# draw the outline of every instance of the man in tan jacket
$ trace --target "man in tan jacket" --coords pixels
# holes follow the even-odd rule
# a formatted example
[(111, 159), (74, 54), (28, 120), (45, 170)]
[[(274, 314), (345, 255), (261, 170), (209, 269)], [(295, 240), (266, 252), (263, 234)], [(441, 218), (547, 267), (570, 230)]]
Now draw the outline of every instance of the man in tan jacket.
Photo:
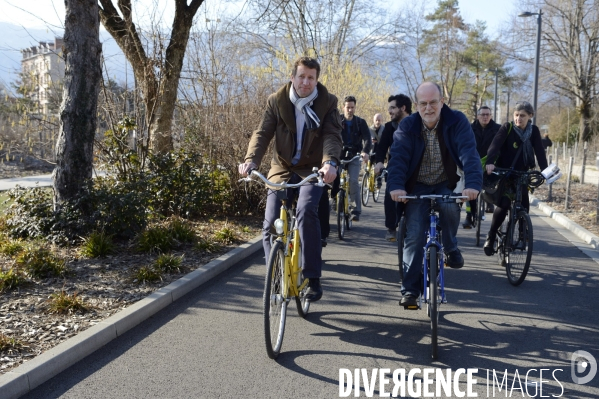
[[(243, 177), (260, 165), (271, 141), (274, 137), (274, 149), (268, 179), (277, 183), (285, 181), (296, 183), (310, 174), (313, 167), (318, 167), (323, 176), (325, 183), (332, 183), (336, 176), (342, 147), (341, 132), (341, 120), (337, 105), (337, 98), (318, 82), (321, 67), (316, 60), (308, 57), (302, 57), (295, 62), (290, 81), (275, 93), (269, 96), (263, 117), (258, 129), (254, 131), (243, 163), (239, 165), (239, 172)], [(300, 187), (296, 213), (303, 249), (301, 256), (301, 263), (304, 277), (309, 279), (309, 288), (306, 298), (316, 302), (323, 295), (320, 281), (322, 265), (320, 234), (320, 227), (317, 211), (323, 188), (312, 184)], [(268, 189), (263, 232), (263, 246), (267, 260), (271, 249), (270, 237), (271, 226), (278, 217), (281, 203), (274, 190)]]

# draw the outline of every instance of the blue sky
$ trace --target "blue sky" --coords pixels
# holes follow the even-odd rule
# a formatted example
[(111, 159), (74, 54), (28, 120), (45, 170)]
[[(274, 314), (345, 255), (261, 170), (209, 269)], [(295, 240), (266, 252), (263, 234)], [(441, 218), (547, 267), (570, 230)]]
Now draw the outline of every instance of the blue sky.
[[(0, 21), (5, 22), (16, 23), (31, 28), (45, 28), (44, 20), (51, 25), (60, 26), (64, 18), (64, 0), (0, 0)], [(514, 0), (459, 0), (461, 13), (467, 23), (474, 23), (477, 19), (485, 21), (491, 35), (495, 33), (502, 23), (507, 20), (509, 14), (514, 7)], [(392, 0), (385, 3), (392, 7), (396, 4), (402, 5), (413, 4), (415, 0)], [(158, 0), (159, 6), (167, 14), (170, 7), (171, 0)], [(137, 0), (136, 4), (146, 4), (151, 5), (155, 0)], [(430, 0), (426, 0), (430, 5), (430, 9), (434, 8), (437, 2)], [(207, 0), (205, 4), (209, 4), (213, 0)], [(219, 3), (214, 1), (213, 5)]]

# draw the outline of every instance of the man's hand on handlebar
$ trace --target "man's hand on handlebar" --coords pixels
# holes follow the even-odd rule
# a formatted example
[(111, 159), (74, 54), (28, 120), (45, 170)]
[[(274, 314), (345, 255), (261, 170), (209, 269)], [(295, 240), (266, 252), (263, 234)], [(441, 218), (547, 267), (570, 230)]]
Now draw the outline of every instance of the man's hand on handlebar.
[(320, 170), (319, 171), (323, 176), (323, 181), (328, 184), (332, 183), (335, 179), (337, 175), (337, 168), (329, 164), (324, 164)]
[(495, 165), (493, 164), (487, 164), (485, 167), (487, 174), (491, 174), (495, 168)]
[(375, 166), (374, 169), (374, 173), (378, 175), (384, 167), (384, 164), (382, 162), (378, 162)]
[(393, 201), (406, 203), (409, 200), (406, 198), (398, 198), (407, 195), (407, 192), (404, 190), (394, 190), (390, 192), (391, 199), (393, 200)]
[(479, 191), (474, 189), (465, 188), (462, 192), (462, 193), (463, 196), (467, 196), (469, 201), (476, 199), (479, 193)]
[(238, 170), (241, 176), (246, 177), (247, 177), (250, 171), (254, 169), (257, 169), (257, 165), (252, 162), (246, 162), (238, 165)]

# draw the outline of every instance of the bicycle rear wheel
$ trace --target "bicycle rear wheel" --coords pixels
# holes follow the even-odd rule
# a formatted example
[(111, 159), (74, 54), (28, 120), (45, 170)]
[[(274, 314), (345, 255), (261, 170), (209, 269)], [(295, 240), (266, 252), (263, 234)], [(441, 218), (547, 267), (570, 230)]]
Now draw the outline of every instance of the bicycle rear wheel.
[(482, 221), (485, 214), (486, 203), (483, 198), (479, 194), (477, 204), (476, 227), (476, 247), (480, 246), (480, 239), (481, 233), (480, 235)]
[(533, 248), (533, 232), (532, 223), (529, 216), (526, 211), (522, 210), (517, 213), (514, 224), (512, 223), (508, 232), (508, 238), (507, 245), (509, 246), (508, 257), (506, 263), (506, 273), (508, 280), (512, 285), (517, 286), (523, 282), (528, 272), (530, 265)]
[(374, 192), (372, 193), (373, 195), (373, 199), (375, 203), (378, 202), (378, 201), (380, 197), (380, 193), (381, 189), (379, 187), (375, 186)]
[(282, 289), (284, 274), (284, 266), (285, 258), (282, 241), (276, 241), (273, 246), (270, 253), (265, 282), (265, 286), (263, 298), (264, 331), (266, 350), (269, 358), (274, 359), (279, 355), (282, 345), (284, 333), (286, 317), (287, 303)]
[(429, 283), (428, 311), (431, 322), (431, 355), (433, 359), (437, 359), (438, 355), (438, 324), (439, 310), (438, 306), (440, 301), (439, 294), (439, 289), (437, 281), (437, 269), (439, 264), (438, 259), (437, 247), (433, 245), (429, 247), (429, 274), (430, 278)]
[(340, 190), (337, 195), (337, 223), (338, 239), (344, 239), (345, 229), (345, 190)]
[(369, 173), (365, 173), (362, 180), (361, 193), (361, 198), (362, 204), (363, 206), (367, 206), (369, 199), (369, 193), (370, 195), (369, 186), (370, 188), (369, 183)]

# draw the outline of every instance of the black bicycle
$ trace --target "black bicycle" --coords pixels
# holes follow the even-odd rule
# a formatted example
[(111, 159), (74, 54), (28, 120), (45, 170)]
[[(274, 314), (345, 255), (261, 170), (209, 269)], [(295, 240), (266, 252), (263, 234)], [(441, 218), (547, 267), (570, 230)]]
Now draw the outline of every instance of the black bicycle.
[(492, 173), (497, 175), (501, 178), (508, 179), (508, 183), (503, 194), (513, 201), (504, 222), (497, 233), (493, 249), (498, 255), (500, 264), (505, 267), (508, 280), (514, 286), (520, 285), (525, 279), (529, 269), (533, 250), (533, 226), (527, 211), (522, 205), (522, 191), (520, 187), (524, 186), (531, 191), (543, 184), (545, 177), (538, 171), (520, 171), (502, 168), (496, 168)]

